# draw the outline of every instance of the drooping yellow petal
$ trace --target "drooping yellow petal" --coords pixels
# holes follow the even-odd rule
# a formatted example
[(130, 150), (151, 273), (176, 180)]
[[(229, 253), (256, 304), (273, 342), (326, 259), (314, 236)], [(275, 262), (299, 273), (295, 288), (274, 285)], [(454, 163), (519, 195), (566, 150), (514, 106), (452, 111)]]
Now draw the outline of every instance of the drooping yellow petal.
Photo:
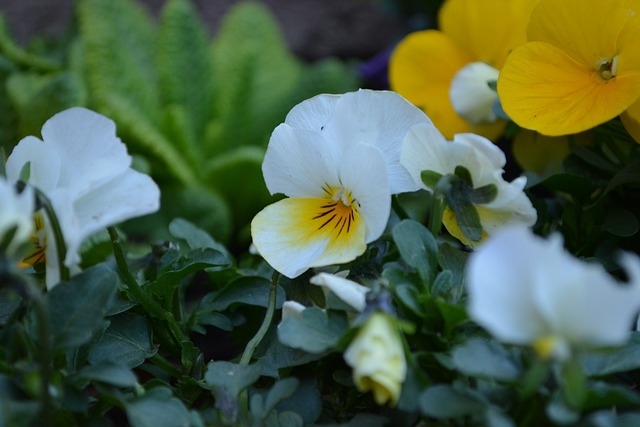
[(640, 94), (640, 74), (628, 74), (607, 80), (603, 80), (598, 72), (574, 60), (563, 51), (550, 44), (543, 42), (530, 42), (514, 50), (510, 55), (498, 78), (498, 93), (505, 111), (516, 123), (525, 128), (535, 130), (543, 134), (554, 136), (578, 133), (614, 118), (637, 100)]
[(612, 59), (619, 51), (618, 38), (631, 19), (636, 19), (634, 15), (640, 12), (637, 1), (629, 2), (625, 0), (541, 0), (538, 5), (533, 11), (527, 33), (529, 41), (542, 41), (552, 44), (561, 49), (575, 60), (588, 67), (594, 67), (597, 61), (603, 59)]
[(268, 206), (256, 215), (251, 225), (253, 242), (259, 252), (273, 268), (290, 278), (296, 277), (311, 267), (350, 262), (366, 250), (365, 238), (365, 225), (355, 205), (347, 206), (340, 200), (334, 201), (330, 198), (287, 198)]
[(637, 101), (629, 107), (627, 109), (620, 117), (625, 128), (636, 142), (640, 143), (640, 101)]
[(472, 55), (474, 61), (483, 61), (496, 68), (501, 68), (509, 51), (526, 42), (526, 29), (531, 12), (538, 0), (447, 0), (441, 8), (439, 15), (439, 27), (462, 48)]
[(434, 124), (447, 138), (452, 139), (454, 134), (470, 132), (478, 133), (494, 140), (501, 132), (504, 127), (504, 123), (498, 123), (470, 127), (454, 110), (449, 97), (449, 93), (451, 82), (458, 71), (472, 60), (469, 54), (460, 48), (455, 42), (442, 32), (434, 30), (414, 32), (408, 36), (399, 43), (390, 59), (389, 72), (390, 83), (392, 89), (420, 108), (427, 114)]

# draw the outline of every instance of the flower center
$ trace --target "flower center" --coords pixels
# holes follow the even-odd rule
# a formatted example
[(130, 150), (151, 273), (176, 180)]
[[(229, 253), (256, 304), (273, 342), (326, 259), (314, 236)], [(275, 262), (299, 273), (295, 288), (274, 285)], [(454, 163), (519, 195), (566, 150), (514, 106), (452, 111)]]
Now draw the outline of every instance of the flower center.
[(542, 359), (549, 359), (551, 358), (559, 360), (565, 360), (570, 355), (570, 348), (566, 341), (559, 337), (554, 335), (548, 335), (537, 339), (532, 344), (533, 348)]
[(32, 245), (32, 250), (23, 259), (21, 263), (21, 267), (24, 268), (37, 265), (45, 262), (46, 258), (45, 255), (47, 244), (47, 239), (43, 214), (41, 211), (34, 214), (34, 231), (30, 238)]
[(341, 187), (331, 186), (325, 184), (322, 189), (327, 195), (327, 202), (320, 207), (320, 211), (313, 219), (317, 224), (317, 230), (330, 229), (336, 231), (338, 235), (344, 233), (348, 234), (352, 230), (352, 225), (355, 220), (355, 216), (358, 212), (359, 204), (350, 191)]
[(602, 58), (596, 63), (597, 67), (596, 68), (599, 74), (600, 78), (604, 81), (608, 81), (616, 76), (617, 69), (618, 57), (616, 56), (612, 59)]

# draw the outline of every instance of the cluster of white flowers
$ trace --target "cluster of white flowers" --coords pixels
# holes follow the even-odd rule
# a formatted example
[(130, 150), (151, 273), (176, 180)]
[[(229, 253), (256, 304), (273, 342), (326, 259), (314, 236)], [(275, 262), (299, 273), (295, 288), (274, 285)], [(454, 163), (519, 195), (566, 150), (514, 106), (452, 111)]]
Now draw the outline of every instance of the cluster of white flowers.
[[(38, 234), (32, 239), (36, 249), (44, 255), (36, 258), (46, 260), (46, 283), (49, 288), (56, 285), (60, 280), (58, 245), (52, 225), (53, 218), (48, 217), (46, 212), (34, 212), (33, 189), (38, 190), (50, 203), (62, 233), (66, 253), (63, 263), (73, 274), (79, 270), (81, 244), (89, 237), (104, 228), (132, 218), (155, 212), (159, 207), (159, 189), (150, 177), (131, 168), (131, 158), (127, 153), (126, 147), (116, 135), (114, 122), (99, 114), (84, 108), (73, 108), (55, 115), (45, 123), (42, 129), (43, 140), (30, 136), (23, 139), (16, 145), (6, 163), (6, 182), (0, 180), (0, 191), (3, 202), (0, 208), (0, 241), (7, 230), (17, 224), (18, 228), (14, 236), (15, 245), (28, 241), (32, 231)], [(26, 188), (20, 196), (15, 195), (10, 188), (25, 179)], [(33, 230), (33, 224), (37, 224), (37, 229)]]

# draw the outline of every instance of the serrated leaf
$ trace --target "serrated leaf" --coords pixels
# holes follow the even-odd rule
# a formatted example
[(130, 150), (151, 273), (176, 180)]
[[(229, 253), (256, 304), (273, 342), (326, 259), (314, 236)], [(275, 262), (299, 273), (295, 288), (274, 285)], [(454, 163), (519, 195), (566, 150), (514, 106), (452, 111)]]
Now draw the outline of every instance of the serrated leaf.
[[(176, 105), (182, 108), (185, 114), (184, 126), (190, 126), (189, 132), (199, 139), (204, 135), (207, 122), (211, 117), (214, 97), (212, 72), (212, 60), (209, 49), (209, 43), (206, 31), (198, 17), (197, 12), (189, 0), (170, 0), (163, 6), (160, 22), (157, 44), (157, 61), (162, 101), (166, 105)], [(187, 147), (197, 154), (200, 147)]]
[(260, 147), (241, 147), (216, 156), (207, 166), (207, 182), (211, 182), (227, 201), (234, 214), (234, 226), (238, 228), (248, 224), (255, 215), (265, 206), (274, 200), (267, 190), (262, 173), (262, 164), (264, 157), (264, 149)]
[(109, 302), (115, 292), (117, 281), (117, 276), (115, 272), (104, 265), (98, 265), (75, 276), (68, 282), (62, 282), (49, 291), (46, 295), (45, 300), (49, 312), (50, 326), (53, 336), (53, 342), (56, 349), (63, 350), (79, 346), (89, 341), (92, 335), (102, 324), (105, 315), (109, 306)]
[(293, 106), (295, 93), (301, 76), (301, 68), (296, 59), (288, 50), (276, 20), (265, 6), (257, 2), (238, 2), (226, 15), (212, 46), (214, 62), (214, 79), (225, 84), (216, 88), (215, 109), (216, 132), (212, 134), (213, 140), (208, 141), (207, 154), (213, 155), (227, 151), (231, 147), (242, 145), (265, 145), (275, 125), (283, 121), (289, 109)]

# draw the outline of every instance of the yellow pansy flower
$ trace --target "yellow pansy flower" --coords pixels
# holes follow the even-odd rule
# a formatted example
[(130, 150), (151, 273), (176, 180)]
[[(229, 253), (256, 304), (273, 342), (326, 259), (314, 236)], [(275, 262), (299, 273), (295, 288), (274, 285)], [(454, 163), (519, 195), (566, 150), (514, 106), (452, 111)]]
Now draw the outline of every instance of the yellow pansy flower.
[(376, 312), (370, 316), (344, 353), (344, 358), (348, 365), (353, 368), (353, 379), (359, 391), (372, 391), (375, 400), (378, 405), (389, 404), (393, 407), (398, 402), (401, 392), (401, 388), (406, 376), (407, 366), (399, 331), (394, 319), (387, 314), (380, 312)]
[(542, 0), (533, 11), (527, 33), (529, 42), (517, 48), (509, 55), (498, 81), (498, 93), (505, 112), (520, 126), (553, 136), (578, 133), (610, 120), (621, 114), (625, 125), (635, 138), (640, 140), (637, 122), (640, 117), (640, 35), (640, 3), (636, 0)]
[(400, 42), (390, 59), (389, 74), (391, 88), (424, 110), (447, 139), (452, 139), (455, 133), (476, 133), (494, 140), (503, 133), (504, 121), (497, 118), (492, 107), (497, 95), (488, 85), (488, 81), (495, 81), (509, 51), (526, 41), (525, 29), (531, 11), (538, 0), (447, 0), (442, 6), (438, 17), (440, 30), (415, 31)]

